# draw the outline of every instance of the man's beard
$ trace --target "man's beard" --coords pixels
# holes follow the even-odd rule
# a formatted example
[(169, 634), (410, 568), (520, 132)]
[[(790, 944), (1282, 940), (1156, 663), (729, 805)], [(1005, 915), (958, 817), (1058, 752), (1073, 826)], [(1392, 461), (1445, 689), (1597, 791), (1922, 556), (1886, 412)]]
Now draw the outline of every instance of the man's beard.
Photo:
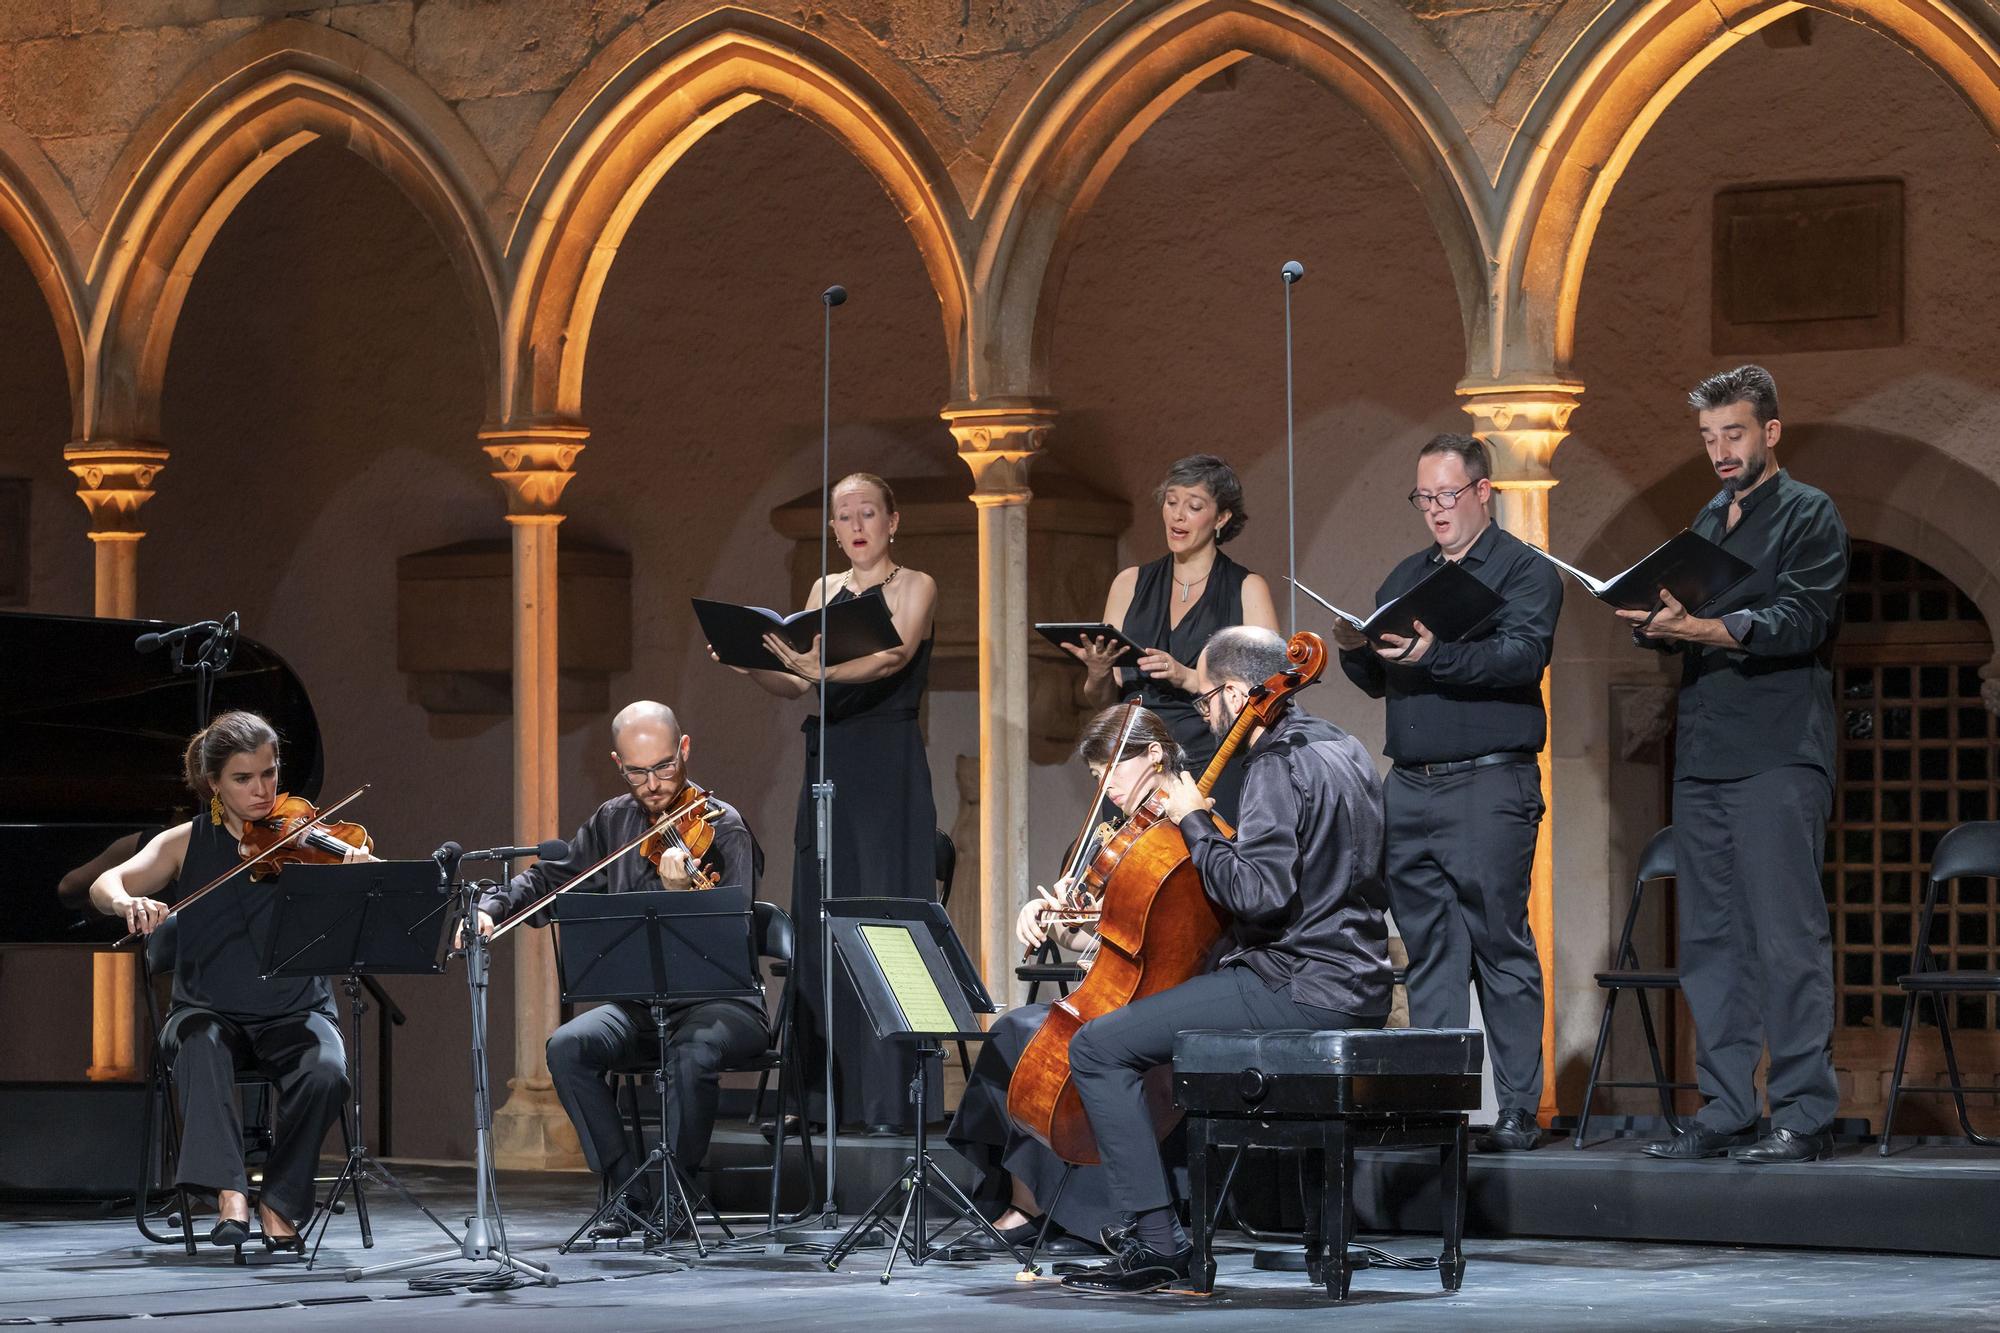
[[(1215, 707), (1215, 714), (1211, 715), (1209, 726), (1212, 734), (1219, 738), (1226, 736), (1233, 727), (1237, 716), (1236, 712), (1229, 712), (1225, 701), (1218, 695)], [(1227, 712), (1226, 718), (1214, 715)]]
[(1733, 496), (1748, 490), (1758, 482), (1768, 466), (1768, 453), (1761, 452), (1753, 457), (1743, 460), (1736, 475), (1723, 479), (1723, 490)]

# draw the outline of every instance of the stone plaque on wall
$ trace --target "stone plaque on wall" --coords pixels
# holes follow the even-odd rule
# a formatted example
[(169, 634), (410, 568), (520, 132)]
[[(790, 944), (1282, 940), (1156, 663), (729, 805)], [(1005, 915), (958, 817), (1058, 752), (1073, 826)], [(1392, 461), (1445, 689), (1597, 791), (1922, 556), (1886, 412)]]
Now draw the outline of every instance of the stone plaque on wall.
[(1758, 187), (1723, 190), (1714, 197), (1712, 349), (1716, 354), (1798, 352), (1897, 346), (1903, 339), (1903, 184), (1896, 180)]

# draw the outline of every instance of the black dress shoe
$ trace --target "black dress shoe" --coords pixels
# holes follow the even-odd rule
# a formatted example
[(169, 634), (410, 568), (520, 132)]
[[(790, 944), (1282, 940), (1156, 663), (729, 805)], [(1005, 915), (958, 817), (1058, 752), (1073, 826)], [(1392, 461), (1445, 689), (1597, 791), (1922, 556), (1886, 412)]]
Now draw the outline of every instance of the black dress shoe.
[(1061, 1278), (1063, 1285), (1071, 1290), (1116, 1294), (1143, 1294), (1190, 1281), (1192, 1248), (1184, 1248), (1174, 1254), (1165, 1254), (1152, 1249), (1136, 1239), (1130, 1239), (1120, 1253), (1108, 1262)]
[(1825, 1131), (1803, 1134), (1780, 1128), (1753, 1144), (1732, 1149), (1728, 1154), (1731, 1160), (1755, 1164), (1802, 1163), (1830, 1158), (1833, 1154), (1831, 1135)]
[(907, 1133), (902, 1125), (883, 1122), (866, 1124), (861, 1137), (874, 1139), (903, 1137)]
[(1678, 1132), (1673, 1139), (1648, 1143), (1642, 1150), (1646, 1155), (1667, 1160), (1695, 1160), (1725, 1156), (1732, 1149), (1746, 1147), (1755, 1141), (1755, 1130), (1749, 1128), (1732, 1132), (1713, 1131), (1696, 1124)]
[(1540, 1145), (1541, 1130), (1532, 1111), (1519, 1108), (1504, 1110), (1492, 1128), (1478, 1139), (1477, 1146), (1480, 1151), (1490, 1153), (1534, 1150)]
[(240, 1247), (249, 1239), (250, 1231), (247, 1221), (230, 1218), (225, 1218), (218, 1221), (210, 1232), (209, 1239), (211, 1244), (223, 1247)]
[(304, 1236), (296, 1232), (288, 1236), (274, 1237), (267, 1233), (262, 1238), (267, 1253), (273, 1253), (282, 1251), (303, 1254), (307, 1251)]

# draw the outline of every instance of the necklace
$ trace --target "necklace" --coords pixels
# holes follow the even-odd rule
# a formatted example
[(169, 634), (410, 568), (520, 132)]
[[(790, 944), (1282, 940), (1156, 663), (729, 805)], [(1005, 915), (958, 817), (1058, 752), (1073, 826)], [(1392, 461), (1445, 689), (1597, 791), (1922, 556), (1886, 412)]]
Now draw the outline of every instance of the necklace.
[[(892, 583), (901, 570), (901, 566), (892, 566), (888, 575), (878, 584), (868, 586), (886, 588), (888, 584)], [(850, 569), (847, 574), (847, 584), (850, 590), (858, 594), (869, 589), (856, 586), (854, 571)]]
[(1211, 575), (1207, 572), (1199, 578), (1184, 583), (1177, 578), (1173, 580), (1179, 592), (1178, 600), (1184, 604), (1188, 601), (1192, 588), (1198, 584), (1204, 584)]

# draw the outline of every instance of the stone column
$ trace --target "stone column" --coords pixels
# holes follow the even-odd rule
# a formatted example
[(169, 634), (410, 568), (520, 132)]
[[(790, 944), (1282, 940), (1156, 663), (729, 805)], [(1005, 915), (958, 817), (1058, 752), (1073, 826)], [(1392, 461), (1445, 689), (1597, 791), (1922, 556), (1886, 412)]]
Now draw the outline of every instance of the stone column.
[[(101, 617), (133, 618), (137, 612), (137, 552), (144, 530), (139, 526), (138, 511), (153, 495), (152, 482), (170, 457), (165, 449), (148, 446), (75, 443), (65, 448), (65, 459), (77, 479), (78, 493), (90, 516), (95, 563), (94, 614)], [(136, 1019), (139, 972), (136, 953), (100, 951), (92, 955), (93, 985), (92, 1059), (87, 1075), (93, 1081), (135, 1080), (140, 1076)]]
[[(1505, 530), (1546, 551), (1550, 542), (1549, 493), (1557, 483), (1548, 466), (1556, 449), (1568, 435), (1567, 424), (1584, 387), (1571, 381), (1534, 383), (1460, 385), (1461, 405), (1474, 419), (1474, 432), (1486, 442), (1493, 459), (1497, 520)], [(1544, 1083), (1539, 1112), (1545, 1122), (1557, 1112), (1557, 1059), (1555, 1021), (1559, 997), (1554, 959), (1553, 864), (1556, 805), (1552, 779), (1553, 737), (1540, 756), (1540, 777), (1546, 810), (1533, 863), (1529, 915), (1541, 966), (1545, 1004), (1543, 1037)], [(1546, 670), (1542, 682), (1543, 705), (1547, 713), (1551, 681)]]
[[(512, 678), (513, 696), (514, 840), (524, 845), (559, 836), (558, 741), (557, 526), (564, 516), (555, 510), (589, 432), (581, 426), (540, 426), (481, 431), (481, 444), (494, 463), (494, 476), (506, 490), (512, 535), (514, 604)], [(546, 1169), (582, 1165), (581, 1145), (554, 1092), (545, 1057), (545, 1042), (560, 1020), (560, 1001), (551, 939), (545, 930), (523, 929), (513, 933), (515, 1067), (507, 1101), (494, 1113), (495, 1162), (508, 1169)]]
[(1011, 922), (1031, 883), (1028, 855), (1029, 687), (1027, 572), (1027, 506), (1032, 496), (1027, 479), (1032, 461), (1042, 449), (1055, 414), (1053, 406), (1033, 399), (1001, 399), (950, 406), (942, 413), (976, 482), (971, 499), (977, 508), (979, 563), (979, 687), (980, 693), (979, 810), (980, 926), (974, 948), (990, 991), (1011, 998), (1018, 950), (1011, 936)]

